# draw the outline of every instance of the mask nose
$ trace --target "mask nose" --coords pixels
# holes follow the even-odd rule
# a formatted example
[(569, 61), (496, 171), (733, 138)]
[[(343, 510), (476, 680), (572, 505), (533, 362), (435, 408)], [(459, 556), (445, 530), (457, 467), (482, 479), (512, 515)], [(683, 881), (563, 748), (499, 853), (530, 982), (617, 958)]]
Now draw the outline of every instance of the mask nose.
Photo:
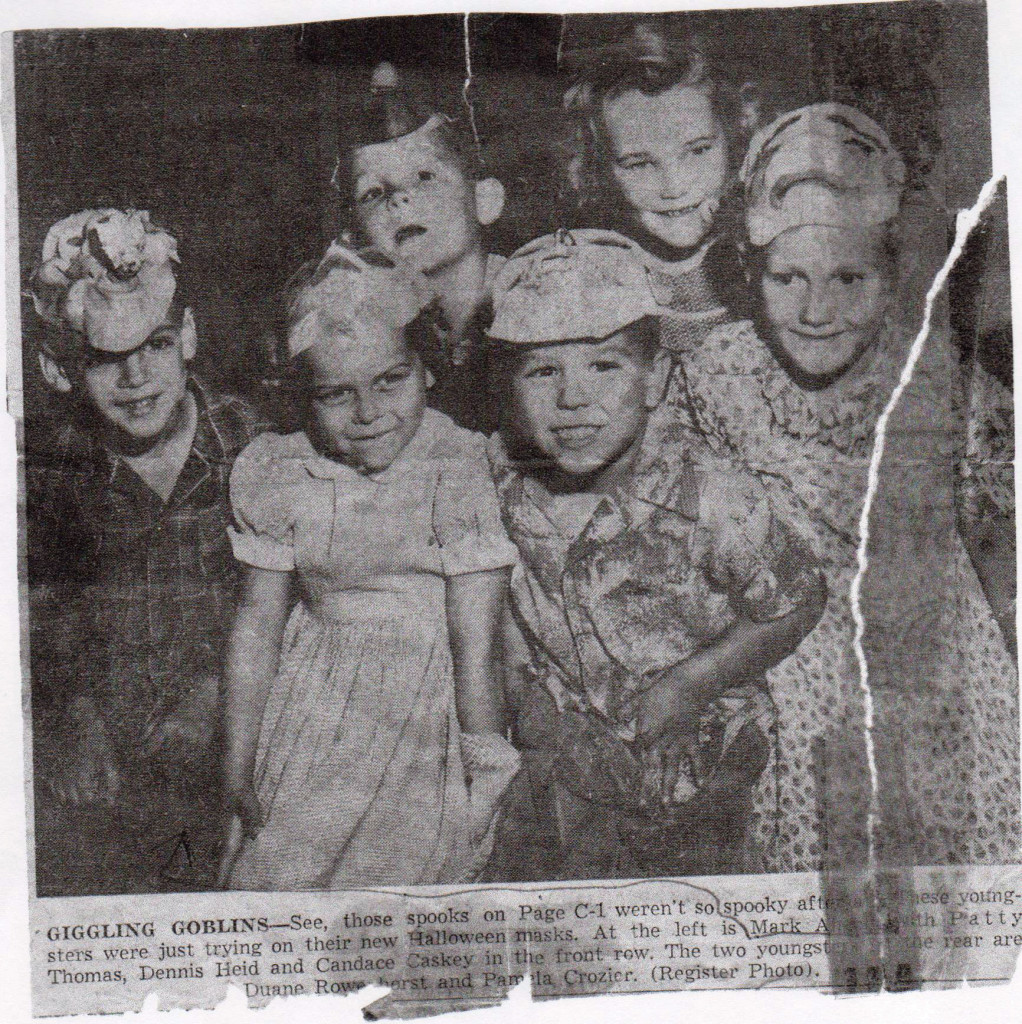
[(120, 364), (120, 374), (119, 385), (124, 388), (138, 388), (144, 386), (149, 380), (148, 359), (143, 348), (130, 353)]

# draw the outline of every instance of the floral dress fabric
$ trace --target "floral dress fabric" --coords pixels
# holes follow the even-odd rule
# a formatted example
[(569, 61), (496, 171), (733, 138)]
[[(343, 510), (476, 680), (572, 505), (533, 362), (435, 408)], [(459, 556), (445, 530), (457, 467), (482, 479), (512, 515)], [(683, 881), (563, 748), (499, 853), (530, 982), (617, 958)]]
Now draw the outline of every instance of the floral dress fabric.
[(445, 607), (446, 577), (511, 566), (517, 555), (503, 531), (481, 437), (458, 428), (444, 415), (427, 409), (420, 431), (387, 470), (370, 476), (318, 454), (304, 434), (261, 436), (239, 457), (231, 480), (232, 501), (238, 528), (231, 533), (236, 557), (251, 566), (297, 573), (303, 593), (287, 624), (278, 674), (269, 694), (259, 735), (255, 781), (266, 824), (241, 850), (230, 879), (231, 888), (280, 891), (449, 882), (466, 878), (474, 857)]
[[(963, 385), (947, 338), (931, 337), (911, 384), (890, 419), (869, 536), (869, 568), (862, 591), (868, 683), (875, 706), (873, 738), (880, 780), (881, 854), (901, 863), (1009, 863), (1019, 856), (1017, 673), (956, 528), (956, 499), (962, 478), (986, 503), (1009, 503), (1012, 434), (995, 417), (1010, 418), (1010, 396), (990, 401), (997, 388), (977, 371), (971, 392)], [(870, 784), (864, 725), (864, 689), (853, 645), (854, 625), (850, 596), (876, 426), (899, 378), (907, 346), (885, 338), (867, 366), (814, 393), (797, 387), (746, 321), (718, 327), (676, 367), (661, 423), (667, 437), (696, 428), (716, 450), (741, 459), (758, 475), (778, 507), (790, 509), (789, 522), (805, 523), (830, 587), (827, 608), (818, 626), (791, 656), (767, 674), (778, 715), (779, 756), (763, 777), (756, 795), (756, 828), (768, 871), (815, 870), (864, 851)]]

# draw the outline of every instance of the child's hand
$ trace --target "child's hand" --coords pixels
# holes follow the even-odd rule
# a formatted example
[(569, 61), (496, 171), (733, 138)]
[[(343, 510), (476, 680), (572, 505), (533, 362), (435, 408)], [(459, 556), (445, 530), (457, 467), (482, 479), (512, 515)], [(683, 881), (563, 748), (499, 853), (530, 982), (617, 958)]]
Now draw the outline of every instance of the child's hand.
[(112, 804), (120, 788), (120, 778), (119, 773), (108, 751), (83, 749), (78, 752), (77, 760), (67, 761), (52, 772), (48, 780), (50, 788), (59, 801), (74, 805), (95, 802)]
[(213, 736), (213, 728), (211, 724), (194, 715), (175, 713), (163, 720), (152, 733), (146, 743), (145, 750), (149, 755), (178, 760), (189, 760), (201, 756), (207, 751)]
[(212, 676), (201, 678), (177, 708), (157, 725), (147, 740), (145, 750), (148, 755), (176, 760), (191, 760), (205, 757), (213, 741), (217, 716), (218, 680)]
[(256, 793), (253, 784), (249, 782), (228, 793), (228, 811), (239, 820), (244, 838), (254, 838), (262, 827), (264, 822), (262, 810)]
[(240, 782), (228, 781), (227, 788), (226, 804), (229, 820), (226, 834), (223, 843), (217, 879), (217, 888), (226, 888), (238, 856), (245, 840), (254, 838), (263, 825), (263, 816), (256, 792), (248, 775), (248, 781)]
[(689, 681), (685, 663), (661, 672), (654, 683), (639, 696), (636, 724), (637, 739), (645, 746), (649, 746), (667, 733), (683, 741), (696, 738), (699, 728), (699, 717), (704, 701), (695, 699)]

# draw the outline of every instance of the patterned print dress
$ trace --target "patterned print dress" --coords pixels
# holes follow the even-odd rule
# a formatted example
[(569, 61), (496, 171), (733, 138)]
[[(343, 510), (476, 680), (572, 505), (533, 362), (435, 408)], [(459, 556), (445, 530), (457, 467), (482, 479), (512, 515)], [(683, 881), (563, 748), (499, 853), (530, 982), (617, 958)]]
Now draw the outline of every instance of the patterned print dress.
[[(922, 864), (1003, 863), (1018, 859), (1019, 842), (1017, 673), (956, 527), (956, 504), (963, 477), (969, 492), (1004, 505), (1010, 500), (1011, 436), (995, 426), (1011, 416), (1010, 396), (987, 378), (966, 389), (947, 338), (931, 337), (911, 385), (893, 415), (870, 527), (869, 566), (862, 593), (869, 685), (875, 708), (873, 736), (880, 787), (879, 853), (894, 862)], [(853, 645), (854, 626), (850, 597), (876, 424), (898, 380), (906, 348), (886, 338), (843, 378), (823, 390), (804, 391), (791, 380), (747, 321), (717, 327), (677, 368), (669, 390), (663, 426), (667, 433), (695, 428), (718, 450), (741, 459), (759, 476), (790, 523), (802, 522), (824, 566), (830, 597), (822, 620), (797, 651), (767, 675), (778, 713), (778, 752), (756, 795), (758, 836), (767, 871), (815, 870), (863, 850), (870, 786), (864, 726), (864, 693)]]

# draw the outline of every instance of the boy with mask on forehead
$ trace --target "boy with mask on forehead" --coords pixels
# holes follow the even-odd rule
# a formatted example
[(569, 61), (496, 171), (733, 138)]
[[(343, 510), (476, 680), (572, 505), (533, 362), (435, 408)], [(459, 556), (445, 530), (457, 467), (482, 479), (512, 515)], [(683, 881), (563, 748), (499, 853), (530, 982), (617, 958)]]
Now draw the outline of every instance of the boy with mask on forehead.
[(506, 527), (522, 558), (512, 575), (512, 612), (508, 636), (514, 736), (525, 762), (491, 866), (495, 879), (591, 878), (741, 872), (756, 869), (748, 832), (752, 786), (767, 763), (773, 716), (763, 672), (792, 651), (820, 617), (824, 588), (809, 550), (771, 508), (754, 481), (689, 438), (685, 445), (662, 445), (649, 423), (665, 389), (671, 358), (658, 344), (655, 300), (636, 244), (615, 233), (582, 230), (539, 239), (512, 256), (496, 279), (494, 325), (510, 400), (501, 434), (491, 441), (491, 459)]
[(222, 636), (234, 601), (235, 568), (226, 533), (228, 475), (235, 456), (261, 428), (256, 416), (240, 400), (212, 395), (188, 370), (198, 345), (194, 317), (177, 296), (175, 239), (153, 225), (145, 211), (85, 210), (58, 222), (48, 233), (32, 284), (35, 308), (48, 327), (38, 360), (46, 382), (66, 400), (65, 417), (51, 436), (30, 433), (27, 467), (28, 565), (33, 623), (33, 696), (38, 774), (36, 829), (38, 892), (46, 894), (185, 890), (207, 888), (215, 877), (219, 806), (218, 689)]
[(497, 426), (488, 383), (488, 348), (485, 330), (490, 318), (490, 284), (503, 259), (486, 253), (484, 231), (500, 217), (505, 202), (502, 183), (483, 169), (476, 142), (464, 126), (439, 110), (437, 105), (401, 83), (393, 66), (384, 62), (375, 69), (366, 103), (345, 136), (334, 182), (350, 208), (353, 229), (373, 247), (412, 272), (424, 274), (436, 299), (422, 351), (435, 380), (429, 403), (464, 427), (489, 433)]

